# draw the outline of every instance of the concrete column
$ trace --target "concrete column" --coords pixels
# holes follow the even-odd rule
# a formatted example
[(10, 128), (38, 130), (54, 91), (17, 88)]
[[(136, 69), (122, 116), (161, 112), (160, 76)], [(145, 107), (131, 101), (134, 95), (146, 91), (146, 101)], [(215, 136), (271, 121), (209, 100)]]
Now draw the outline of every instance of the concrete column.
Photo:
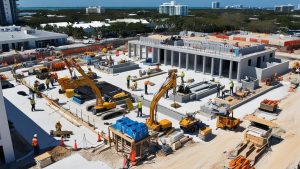
[(212, 56), (211, 61), (211, 74), (213, 77), (214, 73), (214, 58)]
[(167, 65), (167, 51), (168, 50), (164, 49), (164, 65)]
[(157, 48), (157, 56), (158, 60), (157, 63), (160, 63), (160, 58), (161, 60), (160, 55), (160, 48)]
[(130, 59), (131, 56), (131, 43), (128, 43), (128, 55)]
[(230, 61), (229, 74), (229, 79), (232, 79), (232, 73), (233, 61)]
[(241, 72), (240, 73), (241, 69), (240, 62), (238, 62), (238, 63), (237, 67), (238, 65), (237, 70), (237, 81), (240, 82), (241, 78), (240, 74)]
[(148, 59), (149, 51), (149, 47), (147, 46), (145, 47), (146, 53), (146, 59)]
[(194, 64), (194, 70), (196, 73), (197, 67), (197, 55), (195, 53)]
[(137, 46), (138, 45), (134, 44), (134, 56), (137, 56)]
[(140, 59), (142, 59), (142, 52), (143, 46), (141, 45), (140, 44), (139, 49), (140, 50), (139, 55)]
[(223, 59), (220, 59), (219, 66), (219, 77), (223, 76), (222, 75), (222, 69), (223, 63)]
[(206, 62), (206, 58), (207, 57), (203, 56), (203, 74), (205, 74), (205, 70)]
[(7, 118), (7, 114), (4, 102), (4, 99), (1, 84), (1, 80), (0, 82), (0, 145), (4, 146), (3, 147), (3, 151), (6, 164), (7, 163), (13, 162), (15, 160), (15, 156), (12, 142), (11, 135)]
[(181, 66), (182, 54), (183, 53), (179, 52), (179, 68), (181, 68)]
[(174, 64), (174, 51), (171, 51), (171, 65), (173, 68)]
[(190, 54), (186, 53), (186, 70), (188, 70), (189, 60), (189, 55)]

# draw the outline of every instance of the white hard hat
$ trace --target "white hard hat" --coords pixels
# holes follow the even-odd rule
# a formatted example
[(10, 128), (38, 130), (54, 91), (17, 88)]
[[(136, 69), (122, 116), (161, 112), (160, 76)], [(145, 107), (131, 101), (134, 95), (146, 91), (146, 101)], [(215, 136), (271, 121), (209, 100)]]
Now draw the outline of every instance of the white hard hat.
[(34, 137), (37, 137), (37, 134), (34, 134)]

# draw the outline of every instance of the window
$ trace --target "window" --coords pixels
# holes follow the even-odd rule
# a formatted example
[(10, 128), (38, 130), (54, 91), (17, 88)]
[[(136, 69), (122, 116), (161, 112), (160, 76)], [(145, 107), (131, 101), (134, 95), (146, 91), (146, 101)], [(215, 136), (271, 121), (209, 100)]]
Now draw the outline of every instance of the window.
[(263, 56), (263, 62), (265, 62), (265, 56)]
[(252, 60), (250, 58), (248, 61), (248, 66), (251, 66), (252, 62)]

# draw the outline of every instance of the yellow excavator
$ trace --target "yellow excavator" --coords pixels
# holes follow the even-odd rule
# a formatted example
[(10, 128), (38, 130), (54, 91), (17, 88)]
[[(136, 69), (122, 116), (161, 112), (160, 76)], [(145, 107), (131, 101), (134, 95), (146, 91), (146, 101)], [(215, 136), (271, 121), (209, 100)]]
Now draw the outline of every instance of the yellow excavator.
[(100, 90), (97, 86), (94, 81), (90, 79), (90, 77), (86, 74), (85, 74), (84, 70), (79, 66), (81, 65), (76, 64), (76, 60), (73, 58), (71, 61), (71, 62), (79, 73), (82, 75), (86, 83), (86, 85), (90, 86), (92, 89), (92, 90), (96, 96), (96, 103), (93, 112), (93, 114), (95, 114), (102, 111), (109, 110), (117, 107), (115, 102), (105, 102), (102, 97), (102, 94)]
[(70, 74), (70, 78), (68, 77), (63, 77), (58, 79), (58, 82), (61, 87), (61, 90), (60, 88), (59, 93), (63, 93), (68, 89), (74, 89), (79, 87), (87, 85), (85, 83), (85, 79), (82, 77), (76, 77), (75, 74), (73, 76), (73, 72), (71, 68), (72, 66), (70, 62), (66, 59), (64, 59), (64, 63), (65, 62)]
[(158, 92), (153, 98), (150, 105), (150, 117), (146, 120), (146, 124), (150, 130), (159, 131), (165, 130), (171, 128), (172, 126), (172, 122), (166, 119), (160, 120), (158, 123), (157, 120), (155, 118), (155, 111), (158, 103), (161, 98), (169, 89), (173, 88), (174, 92), (176, 91), (177, 84), (176, 79), (177, 77), (176, 72), (172, 72), (168, 79), (167, 80), (162, 86)]

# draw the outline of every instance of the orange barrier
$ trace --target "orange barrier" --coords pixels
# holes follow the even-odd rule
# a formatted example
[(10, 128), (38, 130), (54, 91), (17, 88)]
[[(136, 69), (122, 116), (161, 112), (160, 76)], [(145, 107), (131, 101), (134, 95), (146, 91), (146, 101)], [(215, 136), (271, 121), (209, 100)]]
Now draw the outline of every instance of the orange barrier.
[(64, 61), (60, 61), (60, 62), (53, 63), (51, 67), (52, 70), (55, 71), (61, 70), (65, 68), (66, 65)]
[(261, 40), (261, 43), (264, 44), (269, 44), (269, 40)]

